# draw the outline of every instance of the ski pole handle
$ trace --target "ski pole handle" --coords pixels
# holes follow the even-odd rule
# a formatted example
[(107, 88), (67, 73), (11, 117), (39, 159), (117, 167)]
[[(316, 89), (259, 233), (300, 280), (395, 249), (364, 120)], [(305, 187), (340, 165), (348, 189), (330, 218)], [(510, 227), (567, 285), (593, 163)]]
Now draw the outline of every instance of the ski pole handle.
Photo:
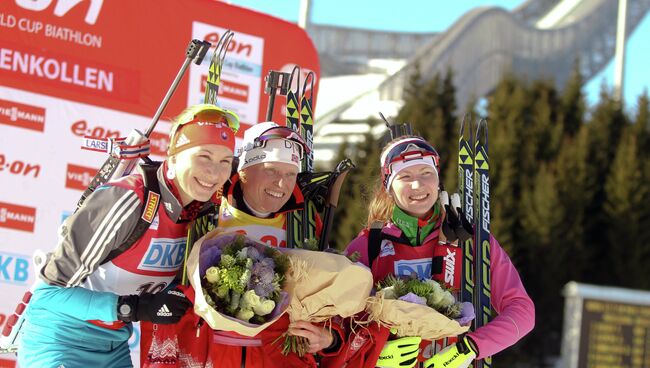
[(144, 135), (148, 138), (153, 131), (159, 119), (163, 112), (190, 64), (193, 60), (195, 64), (200, 65), (211, 45), (210, 42), (193, 39), (188, 46), (186, 53), (186, 58), (181, 68), (158, 108), (149, 127)]
[(266, 83), (265, 88), (265, 93), (269, 93), (269, 103), (267, 108), (266, 119), (268, 121), (272, 121), (273, 112), (274, 108), (275, 98), (279, 88), (280, 95), (287, 95), (289, 88), (289, 80), (292, 75), (288, 73), (271, 70), (265, 78)]

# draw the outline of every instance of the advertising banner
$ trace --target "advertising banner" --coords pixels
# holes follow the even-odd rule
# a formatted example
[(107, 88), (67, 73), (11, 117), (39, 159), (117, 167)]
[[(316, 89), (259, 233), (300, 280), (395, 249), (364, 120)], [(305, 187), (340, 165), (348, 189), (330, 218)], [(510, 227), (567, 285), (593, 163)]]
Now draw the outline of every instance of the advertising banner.
[[(191, 39), (202, 39), (216, 45), (221, 35), (230, 28), (234, 33), (223, 68), (218, 105), (236, 111), (242, 121), (240, 137), (246, 127), (265, 120), (267, 101), (264, 91), (264, 78), (270, 70), (292, 71), (294, 65), (300, 65), (304, 75), (310, 71), (316, 72), (316, 90), (318, 86), (319, 65), (316, 50), (305, 32), (294, 24), (254, 11), (211, 0), (143, 0), (133, 1), (111, 0), (5, 0), (0, 3), (0, 283), (3, 297), (0, 301), (0, 325), (4, 324), (23, 294), (35, 280), (32, 256), (35, 250), (51, 251), (57, 243), (57, 227), (74, 210), (79, 197), (106, 158), (106, 154), (80, 150), (82, 137), (109, 138), (125, 137), (133, 128), (145, 131), (184, 60), (186, 47)], [(189, 105), (202, 102), (212, 48), (201, 65), (192, 65), (173, 96), (151, 138), (153, 159), (163, 159), (167, 148), (170, 120)], [(284, 124), (284, 105), (278, 98), (273, 119)], [(13, 366), (13, 356), (0, 356), (0, 367)], [(136, 367), (138, 335), (132, 337)]]

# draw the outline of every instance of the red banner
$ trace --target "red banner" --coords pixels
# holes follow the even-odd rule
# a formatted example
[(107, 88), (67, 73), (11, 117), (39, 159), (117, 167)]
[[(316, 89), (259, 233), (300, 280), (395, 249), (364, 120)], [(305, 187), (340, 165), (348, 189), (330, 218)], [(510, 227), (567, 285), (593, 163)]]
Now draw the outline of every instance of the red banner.
[[(126, 1), (80, 0), (74, 1), (54, 0), (8, 0), (0, 2), (0, 79), (3, 85), (145, 116), (153, 115), (182, 63), (185, 49), (191, 37), (200, 38), (216, 44), (220, 34), (219, 29), (232, 29), (235, 33), (226, 61), (236, 60), (232, 70), (261, 74), (255, 89), (263, 90), (264, 77), (271, 69), (290, 71), (294, 64), (319, 73), (319, 67), (316, 50), (305, 32), (294, 24), (263, 14), (217, 1), (203, 0), (170, 1), (150, 0)], [(188, 100), (187, 77), (181, 84), (167, 109), (172, 115), (184, 108)], [(236, 100), (246, 98), (247, 88), (241, 88), (241, 84), (224, 75), (224, 92)], [(263, 120), (268, 99), (260, 97), (257, 117), (248, 119), (248, 124)], [(254, 65), (238, 62), (256, 56), (260, 57), (253, 61)]]

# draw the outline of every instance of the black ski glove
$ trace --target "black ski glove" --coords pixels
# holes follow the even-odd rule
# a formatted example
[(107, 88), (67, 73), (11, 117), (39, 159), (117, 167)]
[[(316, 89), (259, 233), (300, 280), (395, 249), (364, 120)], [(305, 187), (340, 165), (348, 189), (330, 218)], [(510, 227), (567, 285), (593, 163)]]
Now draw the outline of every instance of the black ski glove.
[(140, 296), (135, 295), (121, 296), (118, 299), (117, 311), (118, 319), (124, 322), (148, 321), (153, 323), (162, 324), (172, 324), (178, 322), (192, 304), (181, 291), (175, 290), (168, 290), (156, 294), (144, 293)]
[(446, 220), (442, 225), (442, 229), (447, 239), (447, 241), (452, 242), (459, 239), (463, 243), (473, 235), (473, 231), (472, 224), (468, 221), (463, 212), (460, 205), (460, 195), (454, 192), (451, 196), (445, 191), (440, 191), (440, 201), (446, 213)]

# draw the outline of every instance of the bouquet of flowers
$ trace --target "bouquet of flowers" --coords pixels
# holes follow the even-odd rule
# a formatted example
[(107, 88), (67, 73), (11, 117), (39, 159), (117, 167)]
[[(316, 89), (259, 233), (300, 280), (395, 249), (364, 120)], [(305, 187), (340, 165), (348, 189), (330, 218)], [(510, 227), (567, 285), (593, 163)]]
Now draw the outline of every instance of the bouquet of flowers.
[(289, 301), (289, 293), (284, 289), (290, 266), (289, 257), (278, 250), (236, 233), (213, 232), (198, 240), (188, 259), (188, 270), (190, 281), (196, 292), (195, 310), (214, 330), (233, 331), (249, 337), (254, 336), (275, 321), (286, 311)]
[[(287, 285), (292, 291), (291, 300), (287, 312), (291, 321), (305, 321), (313, 323), (331, 323), (332, 317), (339, 316), (344, 318), (353, 316), (364, 309), (367, 297), (372, 289), (372, 274), (368, 268), (356, 262), (357, 255), (349, 257), (332, 252), (309, 251), (309, 242), (305, 242), (301, 249), (286, 249), (282, 251), (289, 254), (292, 266), (305, 270), (298, 278), (296, 273), (292, 273), (293, 277), (288, 278)], [(307, 352), (309, 343), (307, 339), (286, 332), (275, 340), (276, 343), (282, 339), (281, 348), (283, 354), (295, 353), (301, 356)]]
[(396, 335), (400, 337), (407, 336), (419, 336), (427, 340), (435, 340), (441, 338), (458, 335), (467, 331), (471, 322), (475, 316), (472, 304), (467, 302), (462, 303), (457, 302), (450, 289), (434, 280), (420, 280), (416, 278), (398, 278), (391, 275), (377, 285), (377, 291), (375, 296), (369, 298), (367, 308), (370, 320), (377, 321), (397, 331)]
[[(280, 318), (284, 313), (288, 313), (291, 321), (327, 322), (334, 316), (349, 317), (363, 310), (372, 285), (372, 275), (365, 266), (352, 262), (342, 255), (299, 249), (274, 248), (258, 242), (240, 234), (223, 232), (218, 229), (207, 234), (195, 243), (187, 262), (190, 282), (196, 292), (194, 310), (213, 330), (230, 331), (249, 337), (255, 336)], [(294, 347), (287, 351), (298, 352)], [(290, 338), (288, 347), (292, 347)]]
[(199, 259), (199, 274), (203, 275), (202, 284), (202, 290), (207, 302), (211, 307), (239, 320), (256, 324), (264, 324), (272, 314), (276, 306), (287, 299), (287, 294), (282, 289), (289, 266), (289, 258), (277, 250), (250, 240), (241, 234), (225, 235), (207, 242), (202, 247)]

